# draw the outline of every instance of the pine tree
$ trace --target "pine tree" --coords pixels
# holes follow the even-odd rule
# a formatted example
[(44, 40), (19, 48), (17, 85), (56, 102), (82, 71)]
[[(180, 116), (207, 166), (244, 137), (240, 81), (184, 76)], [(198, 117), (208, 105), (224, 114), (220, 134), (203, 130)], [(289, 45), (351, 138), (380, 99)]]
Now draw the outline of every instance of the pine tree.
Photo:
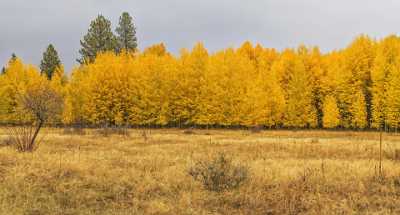
[(130, 16), (128, 12), (123, 12), (119, 20), (119, 25), (116, 29), (116, 31), (118, 35), (117, 37), (119, 52), (123, 50), (130, 52), (135, 51), (137, 47), (137, 44), (136, 29), (134, 25), (132, 17)]
[(111, 22), (101, 15), (99, 15), (96, 19), (91, 22), (90, 27), (87, 33), (84, 37), (80, 42), (82, 47), (79, 52), (81, 54), (81, 58), (76, 61), (82, 64), (88, 63), (92, 63), (96, 58), (99, 53), (110, 51), (117, 51), (117, 42), (116, 38), (111, 29)]
[(61, 62), (60, 60), (57, 52), (52, 44), (50, 44), (47, 48), (45, 52), (43, 54), (43, 58), (40, 65), (41, 74), (46, 76), (49, 80), (51, 80), (55, 71), (61, 67)]
[(12, 53), (11, 57), (8, 62), (8, 65), (7, 66), (3, 66), (1, 72), (1, 73), (3, 76), (6, 72), (8, 67), (14, 62), (18, 59), (15, 53)]
[(13, 62), (13, 61), (17, 60), (18, 57), (17, 57), (15, 53), (12, 53), (11, 57), (9, 62)]

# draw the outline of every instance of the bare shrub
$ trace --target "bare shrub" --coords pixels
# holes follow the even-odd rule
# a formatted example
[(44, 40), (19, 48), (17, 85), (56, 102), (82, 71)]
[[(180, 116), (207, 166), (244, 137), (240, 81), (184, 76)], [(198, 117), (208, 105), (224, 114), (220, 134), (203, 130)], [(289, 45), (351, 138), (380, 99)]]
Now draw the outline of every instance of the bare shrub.
[(229, 190), (237, 188), (242, 184), (243, 184), (248, 177), (248, 168), (244, 166), (238, 165), (233, 163), (231, 159), (227, 157), (223, 152), (211, 160), (199, 161), (192, 167), (189, 169), (188, 173), (197, 181), (201, 182), (205, 188), (210, 191), (220, 192), (225, 190)]
[(9, 127), (8, 131), (11, 142), (20, 152), (31, 152), (38, 148), (39, 142), (37, 138), (42, 127), (47, 123), (51, 121), (56, 121), (56, 117), (60, 115), (62, 108), (63, 101), (61, 96), (45, 82), (40, 82), (40, 84), (30, 86), (25, 92), (19, 95), (18, 105), (16, 109), (17, 122), (17, 126)]
[(8, 128), (10, 145), (14, 146), (18, 151), (23, 152), (31, 152), (37, 149), (41, 141), (41, 138), (40, 140), (36, 140), (38, 134), (39, 133), (35, 131), (38, 129), (34, 126), (30, 124), (26, 124)]

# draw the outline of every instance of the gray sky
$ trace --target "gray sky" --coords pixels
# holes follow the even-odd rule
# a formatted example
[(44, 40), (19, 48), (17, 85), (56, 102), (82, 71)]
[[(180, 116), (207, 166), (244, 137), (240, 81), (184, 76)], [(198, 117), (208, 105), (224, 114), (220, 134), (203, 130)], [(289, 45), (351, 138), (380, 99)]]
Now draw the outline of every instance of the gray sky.
[(327, 51), (344, 47), (359, 34), (364, 33), (377, 39), (390, 34), (397, 34), (400, 29), (400, 1), (395, 0), (246, 0), (117, 0), (0, 0), (0, 65), (5, 65), (13, 51), (27, 63), (39, 65), (44, 50), (49, 43), (54, 44), (60, 55), (62, 61), (68, 72), (75, 63), (75, 59), (79, 57), (78, 52), (80, 46), (79, 41), (87, 31), (90, 21), (100, 13), (112, 20), (114, 30), (120, 14), (124, 11), (129, 12), (134, 18), (137, 29), (139, 45), (141, 49), (154, 43), (165, 42), (169, 51), (177, 54), (182, 47), (190, 48), (198, 41), (203, 42), (208, 49), (212, 51), (232, 46), (236, 47), (246, 40), (279, 49), (296, 46), (300, 44), (320, 46), (323, 51)]

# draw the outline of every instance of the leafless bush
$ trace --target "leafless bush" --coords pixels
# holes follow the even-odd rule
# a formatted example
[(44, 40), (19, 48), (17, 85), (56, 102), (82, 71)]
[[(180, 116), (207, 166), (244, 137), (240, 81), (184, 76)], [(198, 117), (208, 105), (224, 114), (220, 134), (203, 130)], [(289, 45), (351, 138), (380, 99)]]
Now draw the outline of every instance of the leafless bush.
[(211, 160), (199, 161), (194, 166), (189, 169), (188, 173), (197, 181), (201, 182), (205, 188), (210, 191), (220, 192), (225, 190), (229, 190), (237, 188), (248, 178), (248, 168), (244, 166), (234, 164), (231, 159), (227, 157), (223, 152), (216, 157)]
[(56, 117), (60, 115), (62, 108), (63, 101), (61, 96), (46, 83), (41, 83), (41, 84), (30, 86), (27, 91), (19, 95), (18, 105), (16, 113), (18, 117), (17, 126), (8, 128), (8, 131), (11, 142), (20, 152), (31, 152), (37, 148), (40, 141), (36, 141), (42, 127), (47, 123), (52, 121), (56, 121)]
[(21, 125), (13, 127), (9, 127), (8, 129), (9, 133), (9, 139), (10, 145), (14, 146), (18, 151), (23, 152), (30, 152), (36, 150), (39, 145), (40, 144), (42, 139), (36, 140), (37, 136), (36, 131), (37, 130), (36, 126), (31, 125), (27, 124), (28, 125)]

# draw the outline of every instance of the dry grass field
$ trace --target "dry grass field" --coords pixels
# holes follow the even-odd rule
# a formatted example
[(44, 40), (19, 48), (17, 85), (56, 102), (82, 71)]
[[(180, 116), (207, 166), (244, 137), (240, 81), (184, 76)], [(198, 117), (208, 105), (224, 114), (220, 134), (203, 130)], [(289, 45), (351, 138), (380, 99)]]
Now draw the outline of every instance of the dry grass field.
[[(88, 130), (83, 134), (75, 134), (59, 129), (52, 129), (36, 152), (30, 153), (19, 153), (9, 146), (0, 146), (0, 214), (146, 214), (400, 214), (400, 137), (392, 134), (384, 134), (382, 160), (383, 172), (379, 172), (379, 134), (372, 132), (285, 131), (273, 131), (253, 132), (242, 130), (199, 130), (187, 131), (171, 129), (153, 130), (130, 130), (128, 137), (115, 134), (106, 136), (95, 130)], [(206, 188), (202, 182), (191, 176), (190, 171), (200, 161), (206, 162), (218, 158), (222, 154), (231, 159), (233, 166), (240, 166), (248, 170), (246, 180), (235, 188), (214, 191)], [(2, 135), (3, 141), (7, 137)]]

